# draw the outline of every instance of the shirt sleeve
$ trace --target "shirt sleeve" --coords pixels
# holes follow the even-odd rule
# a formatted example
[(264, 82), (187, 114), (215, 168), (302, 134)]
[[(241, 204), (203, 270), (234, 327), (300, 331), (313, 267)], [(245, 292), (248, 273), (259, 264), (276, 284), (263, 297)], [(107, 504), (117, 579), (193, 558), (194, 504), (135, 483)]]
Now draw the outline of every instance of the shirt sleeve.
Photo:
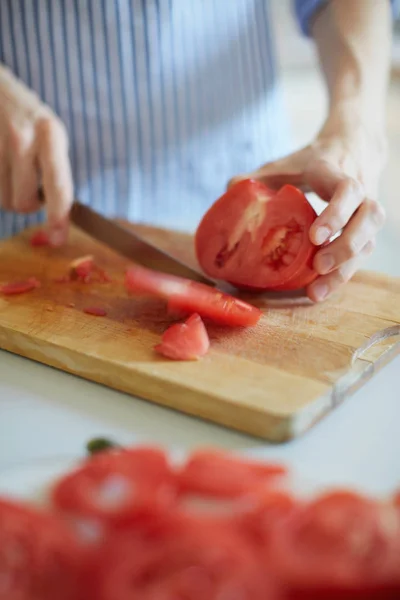
[[(294, 0), (294, 9), (301, 31), (305, 36), (310, 37), (311, 35), (311, 28), (312, 20), (317, 10), (321, 9), (328, 4), (329, 0)], [(395, 17), (399, 16), (400, 12), (400, 0), (391, 0), (393, 15)]]

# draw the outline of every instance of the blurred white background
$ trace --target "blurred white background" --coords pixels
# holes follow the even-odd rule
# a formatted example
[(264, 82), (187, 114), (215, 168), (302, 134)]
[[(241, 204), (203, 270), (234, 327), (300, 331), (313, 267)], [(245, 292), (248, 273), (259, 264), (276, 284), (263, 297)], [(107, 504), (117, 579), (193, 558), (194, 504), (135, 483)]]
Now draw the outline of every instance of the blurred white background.
[[(326, 110), (326, 94), (318, 69), (318, 64), (313, 43), (302, 36), (299, 31), (292, 12), (292, 0), (271, 1), (274, 23), (274, 30), (277, 53), (285, 95), (285, 101), (290, 118), (293, 149), (297, 148), (309, 142), (323, 121)], [(400, 276), (400, 200), (399, 183), (400, 161), (400, 23), (396, 23), (393, 48), (392, 73), (387, 109), (387, 126), (389, 138), (390, 154), (389, 160), (382, 178), (380, 199), (387, 210), (387, 223), (379, 238), (377, 248), (364, 267)]]

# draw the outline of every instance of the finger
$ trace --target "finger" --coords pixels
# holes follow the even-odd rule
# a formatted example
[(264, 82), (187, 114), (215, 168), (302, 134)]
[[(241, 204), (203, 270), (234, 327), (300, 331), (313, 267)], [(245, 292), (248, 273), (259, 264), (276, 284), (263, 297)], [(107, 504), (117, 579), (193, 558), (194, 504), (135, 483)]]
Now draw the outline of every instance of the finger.
[[(325, 209), (317, 218), (310, 229), (310, 240), (317, 245), (321, 245), (346, 226), (354, 213), (360, 205), (365, 197), (363, 186), (352, 178), (344, 178), (334, 174), (330, 180), (331, 184), (336, 178), (336, 184), (330, 197), (326, 193), (328, 187), (325, 181), (323, 189), (319, 188), (323, 199), (329, 201), (328, 205)], [(318, 193), (317, 189), (313, 189)]]
[(35, 162), (34, 137), (34, 133), (32, 128), (27, 128), (24, 130), (18, 130), (12, 129), (10, 133), (11, 178), (12, 198), (12, 206), (13, 210), (19, 213), (27, 213), (34, 212), (40, 209), (37, 193), (38, 185), (38, 174)]
[(11, 210), (12, 208), (11, 176), (10, 166), (6, 156), (0, 151), (0, 207), (6, 210)]
[(342, 234), (331, 243), (317, 253), (314, 260), (314, 267), (317, 272), (322, 275), (330, 272), (349, 260), (357, 257), (364, 248), (368, 241), (374, 238), (379, 230), (383, 225), (385, 220), (385, 216), (383, 208), (379, 203), (372, 200), (365, 200), (352, 218)]
[(303, 177), (305, 164), (307, 159), (306, 154), (308, 149), (304, 149), (281, 159), (268, 163), (253, 171), (233, 177), (228, 183), (228, 188), (242, 180), (247, 179), (254, 179), (263, 183), (271, 188), (278, 189), (286, 184), (293, 184), (307, 192), (310, 188), (306, 184)]
[(320, 277), (307, 287), (307, 296), (314, 302), (320, 302), (324, 300), (341, 286), (348, 282), (353, 276), (358, 269), (363, 259), (371, 254), (375, 247), (375, 240), (370, 240), (365, 246), (358, 257), (350, 260), (343, 264), (337, 269), (326, 275)]
[(46, 198), (50, 240), (53, 245), (62, 245), (66, 240), (68, 228), (68, 216), (73, 200), (73, 186), (71, 169), (68, 152), (68, 138), (63, 124), (56, 117), (49, 116), (38, 122), (37, 128), (39, 165), (41, 170), (43, 191)]

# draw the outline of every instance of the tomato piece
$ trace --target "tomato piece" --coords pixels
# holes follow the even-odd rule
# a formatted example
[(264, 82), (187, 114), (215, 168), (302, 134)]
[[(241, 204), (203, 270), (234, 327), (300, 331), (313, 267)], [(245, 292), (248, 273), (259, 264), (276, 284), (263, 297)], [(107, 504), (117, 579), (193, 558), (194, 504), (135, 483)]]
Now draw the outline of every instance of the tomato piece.
[(93, 256), (87, 256), (76, 259), (72, 262), (70, 266), (70, 280), (77, 280), (81, 281), (85, 283), (89, 282), (95, 268), (94, 260)]
[(73, 516), (95, 518), (106, 523), (119, 523), (169, 508), (174, 502), (176, 495), (174, 476), (165, 455), (161, 450), (144, 447), (130, 449), (120, 449), (110, 452), (96, 454), (85, 462), (81, 466), (58, 481), (53, 490), (52, 497), (54, 505)]
[(107, 311), (104, 309), (100, 307), (92, 306), (93, 307), (88, 307), (83, 309), (83, 312), (87, 314), (95, 316), (102, 317), (107, 315)]
[(275, 289), (297, 289), (309, 283), (318, 275), (311, 269), (313, 258), (317, 249), (309, 239), (309, 229), (317, 215), (301, 191), (290, 185), (285, 185), (277, 192), (271, 190), (261, 183), (253, 180), (244, 180), (234, 185), (221, 197), (217, 200), (204, 216), (197, 229), (195, 240), (197, 258), (205, 273), (214, 278), (225, 280), (237, 287), (259, 291)]
[(201, 317), (206, 318), (221, 324), (232, 326), (251, 326), (256, 324), (262, 316), (262, 312), (258, 308), (233, 297), (207, 285), (151, 270), (138, 265), (127, 269), (125, 282), (127, 289), (133, 293), (150, 295), (167, 300), (169, 310), (190, 313), (198, 313)]
[(208, 352), (210, 345), (209, 338), (204, 324), (199, 315), (193, 314), (185, 323), (175, 324), (169, 327), (163, 334), (161, 343), (156, 346), (155, 350), (164, 356), (174, 360), (196, 360), (202, 357)]
[(31, 277), (30, 279), (24, 280), (7, 283), (1, 286), (0, 287), (0, 294), (7, 295), (16, 295), (26, 293), (38, 288), (41, 284), (35, 277)]
[(288, 472), (284, 466), (277, 464), (257, 462), (232, 456), (225, 452), (214, 450), (204, 450), (193, 453), (179, 474), (179, 485), (181, 493), (204, 494), (216, 497), (234, 498), (248, 494), (264, 483), (269, 483), (284, 475)]
[(280, 489), (267, 488), (263, 490), (259, 488), (254, 495), (254, 506), (242, 515), (242, 525), (249, 534), (252, 540), (265, 552), (270, 550), (271, 538), (271, 532), (276, 528), (281, 526), (281, 523), (292, 515), (301, 503), (295, 497), (288, 492)]
[(110, 539), (94, 568), (90, 587), (94, 590), (97, 600), (222, 600), (222, 598), (248, 600), (277, 600), (271, 581), (254, 549), (247, 543), (245, 538), (227, 528), (206, 526), (203, 522), (189, 523), (176, 521), (172, 526), (149, 536), (122, 535)]
[(35, 247), (46, 246), (50, 245), (50, 241), (49, 236), (47, 232), (43, 230), (37, 230), (32, 236), (30, 240), (30, 242), (31, 246)]
[(78, 596), (78, 588), (80, 581), (80, 563), (83, 556), (82, 549), (67, 527), (55, 517), (4, 499), (0, 499), (0, 600), (52, 600), (56, 598), (62, 600), (75, 600)]
[(287, 582), (295, 598), (313, 599), (320, 598), (364, 598), (380, 600), (397, 597), (395, 593), (400, 593), (400, 546), (399, 541), (400, 521), (392, 506), (373, 501), (348, 491), (336, 491), (322, 496), (304, 506), (299, 506), (297, 510), (272, 531), (271, 536), (269, 560), (282, 580)]

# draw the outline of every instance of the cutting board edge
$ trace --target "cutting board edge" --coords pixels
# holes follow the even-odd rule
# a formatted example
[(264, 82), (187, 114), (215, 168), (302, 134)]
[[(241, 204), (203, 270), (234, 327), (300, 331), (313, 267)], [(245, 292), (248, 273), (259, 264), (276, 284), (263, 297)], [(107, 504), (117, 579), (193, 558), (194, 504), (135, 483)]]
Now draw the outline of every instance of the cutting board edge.
[[(89, 357), (92, 365), (94, 359), (100, 368), (95, 371), (75, 368), (80, 360), (83, 368), (87, 357), (77, 351), (58, 346), (57, 344), (35, 338), (24, 332), (13, 331), (13, 339), (7, 339), (7, 335), (1, 336), (6, 331), (4, 327), (0, 329), (1, 348), (11, 353), (57, 369), (120, 392), (126, 393), (134, 398), (147, 401), (218, 425), (245, 434), (276, 443), (282, 443), (291, 439), (290, 434), (292, 427), (292, 415), (268, 414), (245, 406), (232, 405), (231, 418), (226, 418), (227, 411), (221, 412), (221, 403), (230, 404), (219, 396), (207, 395), (193, 389), (183, 388), (173, 381), (162, 379), (155, 381), (150, 374), (119, 365), (119, 373), (126, 376), (117, 378), (107, 376), (110, 363), (98, 357)], [(185, 403), (177, 403), (178, 394), (185, 395)], [(135, 385), (125, 384), (125, 381), (135, 376)], [(41, 348), (42, 344), (47, 349), (46, 354)], [(28, 346), (19, 342), (28, 341)], [(193, 410), (187, 409), (189, 403)]]
[[(213, 395), (206, 396), (200, 391), (180, 386), (177, 382), (164, 379), (154, 380), (150, 374), (119, 365), (118, 369), (120, 377), (109, 375), (110, 364), (102, 358), (90, 356), (90, 363), (94, 360), (100, 366), (96, 370), (84, 368), (88, 357), (78, 351), (60, 346), (53, 342), (43, 341), (24, 332), (13, 331), (12, 341), (4, 325), (0, 330), (0, 339), (2, 348), (7, 351), (54, 368), (146, 401), (228, 428), (274, 443), (284, 443), (303, 435), (335, 408), (364, 385), (372, 376), (400, 353), (400, 340), (388, 348), (375, 363), (364, 361), (365, 368), (359, 371), (351, 371), (334, 386), (325, 393), (316, 397), (307, 405), (296, 412), (289, 414), (258, 411), (245, 405), (231, 405), (231, 412), (221, 410), (221, 402), (228, 406), (230, 402)], [(175, 401), (180, 394), (185, 396), (185, 403)], [(132, 376), (136, 377), (134, 385), (125, 382), (132, 381)], [(76, 368), (76, 364), (81, 364), (83, 368)], [(5, 334), (2, 339), (1, 333)]]

